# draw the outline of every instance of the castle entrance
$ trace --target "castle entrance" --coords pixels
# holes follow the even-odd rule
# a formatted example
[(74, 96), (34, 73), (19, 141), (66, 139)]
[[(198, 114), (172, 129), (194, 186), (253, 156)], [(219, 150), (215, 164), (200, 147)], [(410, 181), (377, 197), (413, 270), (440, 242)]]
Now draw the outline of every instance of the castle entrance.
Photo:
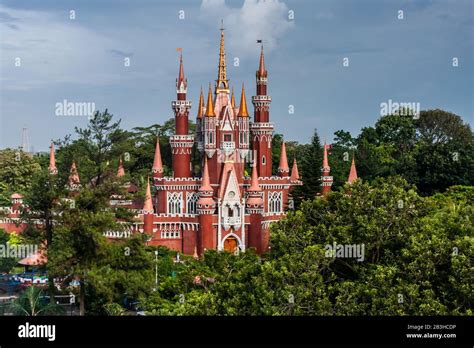
[(224, 240), (224, 250), (229, 252), (234, 253), (238, 247), (238, 242), (236, 238), (232, 236), (230, 236)]

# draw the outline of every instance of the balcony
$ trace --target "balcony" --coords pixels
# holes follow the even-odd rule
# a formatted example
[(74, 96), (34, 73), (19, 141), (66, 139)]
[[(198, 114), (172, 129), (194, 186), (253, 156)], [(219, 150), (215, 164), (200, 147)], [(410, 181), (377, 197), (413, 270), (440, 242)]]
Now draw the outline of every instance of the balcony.
[(223, 217), (222, 220), (222, 224), (224, 228), (224, 230), (228, 230), (230, 227), (239, 228), (241, 225), (241, 218), (240, 216), (238, 217)]
[(221, 142), (221, 150), (228, 154), (234, 151), (235, 149), (235, 142), (233, 141), (225, 141)]

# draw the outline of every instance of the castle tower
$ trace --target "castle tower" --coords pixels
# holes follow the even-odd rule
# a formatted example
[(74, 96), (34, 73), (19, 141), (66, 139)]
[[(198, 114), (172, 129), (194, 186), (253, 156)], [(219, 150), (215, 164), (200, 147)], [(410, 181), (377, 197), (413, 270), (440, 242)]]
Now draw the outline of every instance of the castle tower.
[(264, 210), (263, 194), (262, 190), (259, 185), (258, 179), (257, 166), (255, 162), (252, 169), (251, 184), (247, 192), (246, 211), (250, 216), (250, 226), (248, 231), (249, 237), (248, 239), (249, 247), (254, 247), (259, 254), (266, 250), (267, 243), (264, 239), (262, 228), (262, 215)]
[(208, 165), (207, 157), (205, 156), (203, 169), (203, 173), (201, 186), (199, 189), (199, 198), (197, 202), (197, 212), (199, 216), (199, 227), (197, 239), (197, 251), (200, 256), (205, 249), (215, 249), (217, 245), (216, 235), (213, 226), (213, 215), (216, 209), (216, 203), (213, 197), (213, 190), (211, 186)]
[(172, 102), (172, 106), (175, 116), (175, 126), (176, 130), (175, 135), (170, 136), (170, 143), (172, 150), (172, 160), (173, 174), (175, 178), (187, 178), (191, 176), (191, 163), (190, 159), (192, 147), (194, 143), (194, 136), (189, 134), (188, 123), (189, 111), (191, 107), (191, 101), (186, 100), (187, 90), (187, 80), (184, 75), (183, 60), (181, 54), (180, 59), (180, 64), (178, 77), (176, 80), (177, 96), (177, 100)]
[(53, 175), (57, 175), (58, 173), (58, 171), (56, 165), (55, 157), (54, 146), (53, 142), (51, 142), (50, 149), (49, 167), (48, 168), (50, 174)]
[(356, 167), (355, 163), (354, 154), (353, 156), (350, 171), (349, 176), (347, 182), (347, 183), (351, 184), (356, 180), (358, 179)]
[(331, 191), (331, 187), (333, 183), (333, 178), (330, 174), (330, 168), (328, 160), (328, 151), (331, 147), (331, 146), (324, 143), (324, 147), (323, 164), (321, 171), (322, 171), (321, 184), (322, 188), (321, 189), (321, 193), (324, 197), (325, 196)]
[(252, 102), (254, 106), (254, 121), (251, 127), (253, 142), (253, 149), (257, 151), (257, 161), (259, 175), (262, 177), (268, 177), (272, 176), (272, 149), (271, 145), (274, 126), (273, 123), (269, 122), (269, 108), (271, 101), (271, 97), (267, 95), (267, 79), (268, 73), (265, 67), (263, 46), (262, 44), (259, 67), (256, 73), (256, 95), (252, 97)]

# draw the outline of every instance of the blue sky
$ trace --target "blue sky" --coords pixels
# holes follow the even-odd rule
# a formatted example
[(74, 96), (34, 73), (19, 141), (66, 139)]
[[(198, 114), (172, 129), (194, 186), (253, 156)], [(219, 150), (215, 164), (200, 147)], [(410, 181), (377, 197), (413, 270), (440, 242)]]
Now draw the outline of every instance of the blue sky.
[[(178, 69), (177, 47), (182, 47), (188, 86), (188, 97), (194, 104), (190, 114), (195, 117), (199, 89), (217, 77), (220, 19), (225, 19), (228, 74), (231, 83), (238, 91), (245, 82), (248, 98), (255, 93), (255, 73), (258, 63), (258, 39), (264, 40), (269, 81), (269, 93), (272, 97), (271, 116), (276, 132), (285, 134), (286, 139), (307, 142), (316, 127), (322, 138), (332, 139), (335, 130), (344, 129), (356, 136), (362, 127), (372, 125), (380, 116), (380, 104), (389, 100), (401, 102), (419, 102), (422, 110), (439, 108), (456, 113), (471, 124), (474, 116), (473, 88), (474, 28), (473, 0), (308, 0), (172, 1), (132, 0), (34, 1), (0, 1), (0, 103), (0, 147), (15, 147), (20, 144), (22, 127), (28, 127), (30, 144), (36, 151), (46, 150), (50, 139), (60, 138), (87, 124), (87, 117), (59, 117), (55, 115), (55, 104), (64, 100), (75, 102), (94, 102), (99, 110), (106, 108), (121, 120), (125, 128), (161, 123), (173, 116), (170, 103), (175, 97), (175, 80)], [(459, 59), (459, 67), (452, 67), (453, 56)], [(69, 19), (70, 9), (75, 11), (76, 20)], [(124, 57), (129, 57), (131, 65), (124, 67)], [(342, 66), (344, 57), (349, 58), (349, 67)], [(15, 67), (16, 58), (21, 58), (21, 67)], [(294, 105), (294, 114), (288, 113), (289, 105)], [(239, 58), (239, 67), (234, 66), (234, 58)], [(294, 18), (289, 18), (289, 11), (293, 11)], [(184, 20), (178, 17), (184, 10)], [(398, 19), (400, 9), (404, 18)]]

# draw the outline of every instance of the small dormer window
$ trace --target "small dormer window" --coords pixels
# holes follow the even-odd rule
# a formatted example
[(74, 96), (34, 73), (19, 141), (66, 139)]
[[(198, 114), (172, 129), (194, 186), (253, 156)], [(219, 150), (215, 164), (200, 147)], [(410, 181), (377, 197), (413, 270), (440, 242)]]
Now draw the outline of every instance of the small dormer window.
[(224, 141), (227, 142), (231, 142), (232, 140), (232, 134), (224, 134)]

